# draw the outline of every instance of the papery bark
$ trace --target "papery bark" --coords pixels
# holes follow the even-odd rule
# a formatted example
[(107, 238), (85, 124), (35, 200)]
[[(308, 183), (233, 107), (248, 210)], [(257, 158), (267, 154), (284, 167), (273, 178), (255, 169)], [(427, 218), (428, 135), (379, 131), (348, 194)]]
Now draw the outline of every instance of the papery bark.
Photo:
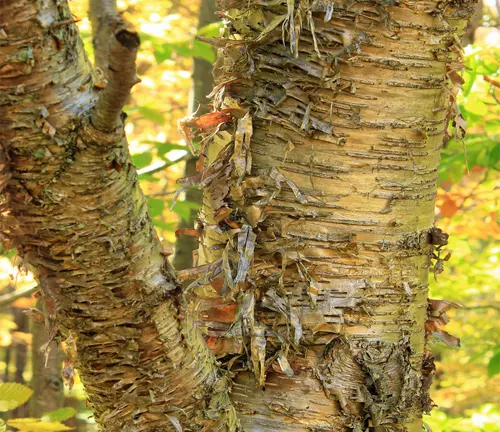
[(35, 1), (4, 1), (0, 3), (0, 185), (2, 213), (1, 233), (8, 246), (16, 247), (26, 266), (33, 270), (40, 283), (46, 323), (51, 339), (65, 341), (67, 358), (63, 372), (66, 382), (71, 386), (74, 366), (78, 369), (98, 424), (103, 431), (123, 431), (178, 430), (178, 423), (186, 430), (234, 430), (236, 421), (226, 394), (229, 386), (184, 306), (178, 283), (162, 253), (163, 249), (154, 230), (129, 152), (120, 117), (121, 109), (136, 78), (134, 62), (138, 39), (136, 34), (120, 27), (110, 27), (108, 61), (113, 67), (107, 77), (107, 85), (92, 71), (66, 1), (39, 0)]
[(443, 247), (434, 237), (434, 208), (440, 151), (451, 118), (459, 131), (463, 124), (455, 99), (462, 59), (459, 38), (475, 4), (471, 1), (446, 2), (430, 1), (295, 1), (220, 0), (226, 27), (224, 38), (210, 41), (219, 48), (218, 65), (221, 71), (213, 96), (214, 110), (232, 114), (228, 120), (197, 131), (202, 140), (205, 169), (183, 184), (199, 183), (204, 190), (200, 263), (208, 267), (202, 278), (190, 286), (210, 345), (225, 365), (235, 374), (232, 398), (245, 431), (422, 431), (422, 415), (433, 407), (428, 392), (434, 368), (424, 329), (428, 316), (428, 276), (435, 248)]

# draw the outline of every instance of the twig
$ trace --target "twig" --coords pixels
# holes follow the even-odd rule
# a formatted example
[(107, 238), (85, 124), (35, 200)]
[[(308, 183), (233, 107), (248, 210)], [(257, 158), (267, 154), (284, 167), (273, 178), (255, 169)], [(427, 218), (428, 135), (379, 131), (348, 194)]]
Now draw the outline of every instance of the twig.
[(170, 167), (182, 161), (184, 161), (192, 157), (190, 153), (187, 153), (187, 154), (173, 161), (169, 162), (165, 162), (160, 165), (156, 166), (148, 166), (138, 170), (138, 175), (151, 174), (153, 174), (164, 170), (165, 169)]
[(136, 74), (136, 59), (140, 41), (138, 34), (122, 28), (113, 34), (109, 47), (109, 55), (108, 76), (109, 82), (99, 97), (92, 116), (92, 123), (95, 128), (103, 132), (113, 132), (119, 124), (121, 112), (129, 97), (131, 88), (140, 81)]
[(487, 76), (483, 76), (483, 79), (492, 85), (496, 87), (500, 88), (500, 82), (493, 79)]
[(468, 306), (463, 309), (469, 310), (482, 309), (492, 309), (498, 312), (500, 312), (500, 305), (479, 305), (475, 306)]
[(136, 60), (140, 39), (137, 33), (127, 30), (126, 23), (118, 13), (116, 0), (90, 0), (89, 16), (92, 25), (95, 62), (95, 66), (102, 74), (103, 82), (99, 84), (99, 88), (104, 88), (99, 97), (92, 116), (92, 125), (101, 132), (113, 132), (119, 124), (122, 110), (129, 98), (131, 88), (140, 81), (136, 74)]
[(38, 286), (36, 283), (35, 285), (29, 286), (19, 290), (14, 291), (4, 295), (0, 296), (0, 307), (9, 305), (19, 298), (30, 296), (32, 294), (37, 290)]
[(157, 193), (150, 194), (144, 195), (148, 198), (158, 197), (165, 196), (173, 195), (175, 194), (177, 190), (171, 190), (173, 191), (168, 191)]

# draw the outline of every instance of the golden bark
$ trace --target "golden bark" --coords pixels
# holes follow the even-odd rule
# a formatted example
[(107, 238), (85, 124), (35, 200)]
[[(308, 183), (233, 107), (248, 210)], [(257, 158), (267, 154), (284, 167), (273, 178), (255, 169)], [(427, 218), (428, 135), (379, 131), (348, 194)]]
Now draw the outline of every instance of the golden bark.
[(184, 122), (187, 138), (195, 129), (202, 140), (201, 158), (206, 168), (183, 182), (187, 185), (197, 183), (204, 189), (200, 257), (206, 269), (202, 278), (190, 285), (210, 346), (234, 376), (232, 397), (244, 431), (421, 431), (423, 414), (432, 408), (428, 392), (433, 372), (432, 356), (425, 346), (425, 324), (437, 308), (432, 301), (428, 307), (428, 276), (434, 249), (446, 243), (446, 236), (433, 227), (439, 153), (451, 118), (459, 131), (463, 124), (454, 102), (461, 59), (460, 35), (475, 4), (471, 1), (301, 1), (219, 0), (226, 26), (225, 38), (210, 41), (220, 48), (218, 65), (222, 70), (213, 94), (214, 113)]
[(66, 1), (12, 1), (0, 2), (0, 51), (1, 233), (10, 247), (16, 247), (25, 264), (35, 272), (42, 289), (46, 324), (51, 338), (66, 341), (68, 360), (62, 373), (70, 385), (74, 366), (78, 368), (98, 423), (105, 431), (134, 431), (175, 430), (181, 422), (186, 430), (205, 428), (217, 430), (235, 422), (227, 397), (226, 378), (222, 375), (193, 322), (184, 310), (178, 284), (167, 262), (147, 211), (147, 202), (139, 187), (136, 171), (131, 161), (120, 117), (121, 109), (136, 78), (134, 62), (139, 36), (118, 25), (109, 31), (108, 61), (112, 64), (106, 87), (92, 71)]
[[(427, 279), (434, 251), (446, 243), (446, 236), (432, 227), (439, 152), (451, 118), (459, 130), (464, 126), (454, 104), (461, 58), (458, 37), (475, 2), (471, 1), (361, 0), (219, 0), (226, 23), (225, 38), (212, 41), (220, 48), (218, 84), (213, 92), (214, 112), (183, 122), (187, 140), (196, 129), (203, 139), (198, 172), (184, 184), (198, 184), (205, 190), (201, 218), (200, 268), (179, 273), (180, 278), (202, 275), (182, 292), (154, 231), (127, 147), (120, 112), (135, 78), (134, 59), (138, 38), (114, 19), (108, 29), (106, 58), (114, 67), (106, 72), (107, 86), (91, 71), (65, 0), (7, 1), (0, 3), (0, 183), (3, 235), (35, 271), (43, 292), (46, 322), (52, 337), (73, 347), (76, 361), (102, 431), (210, 430), (277, 431), (421, 431), (422, 413), (431, 407), (428, 389), (433, 372), (432, 355), (425, 349), (426, 330), (439, 325), (442, 314), (454, 304), (427, 301)], [(219, 360), (208, 349), (197, 327), (202, 326), (207, 343)], [(64, 372), (70, 382), (73, 364), (68, 363)]]

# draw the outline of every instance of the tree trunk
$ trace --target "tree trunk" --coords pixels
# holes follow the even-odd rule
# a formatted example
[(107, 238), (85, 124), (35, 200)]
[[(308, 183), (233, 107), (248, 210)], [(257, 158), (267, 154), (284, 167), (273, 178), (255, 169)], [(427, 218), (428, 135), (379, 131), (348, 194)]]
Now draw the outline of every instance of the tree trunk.
[[(205, 428), (216, 430), (235, 421), (227, 397), (226, 378), (221, 374), (182, 303), (178, 285), (164, 256), (147, 210), (147, 203), (139, 187), (136, 172), (131, 162), (121, 120), (121, 110), (136, 80), (135, 59), (139, 41), (137, 34), (127, 31), (118, 16), (108, 20), (107, 58), (103, 79), (92, 72), (66, 1), (12, 1), (0, 2), (0, 139), (2, 151), (0, 157), (2, 200), (2, 234), (34, 270), (42, 288), (46, 323), (52, 339), (66, 340), (69, 358), (73, 354), (97, 421), (105, 431), (147, 431), (175, 429), (180, 422), (186, 430)], [(66, 379), (71, 386), (73, 365), (70, 360), (63, 371)]]
[(483, 0), (478, 0), (476, 5), (475, 10), (466, 28), (465, 29), (464, 34), (462, 40), (462, 44), (465, 46), (474, 43), (476, 30), (482, 25), (483, 21)]
[[(39, 323), (33, 322), (31, 328), (32, 339), (31, 352), (32, 377), (30, 386), (34, 393), (29, 403), (30, 411), (30, 417), (41, 417), (44, 413), (56, 410), (64, 406), (64, 385), (62, 375), (62, 368), (64, 353), (58, 347), (55, 341), (49, 343), (48, 351), (46, 355), (40, 351), (48, 341), (47, 330)], [(37, 309), (43, 309), (43, 303), (39, 299), (37, 302)]]
[[(28, 361), (28, 347), (25, 341), (18, 341), (13, 344), (15, 348), (15, 373), (12, 381), (17, 383), (26, 384), (24, 377), (24, 375)], [(11, 310), (14, 317), (14, 322), (16, 326), (15, 330), (25, 334), (29, 333), (29, 321), (27, 317), (20, 308), (11, 306)], [(25, 405), (21, 405), (12, 412), (12, 417), (28, 417), (29, 407)]]
[(474, 2), (369, 1), (319, 2), (220, 0), (226, 22), (225, 40), (211, 42), (220, 47), (219, 63), (222, 69), (213, 103), (218, 113), (207, 116), (198, 125), (213, 121), (218, 127), (199, 131), (207, 142), (201, 153), (209, 155), (205, 171), (185, 184), (201, 179), (204, 195), (201, 263), (209, 263), (201, 281), (192, 285), (210, 345), (235, 376), (231, 395), (244, 431), (422, 431), (422, 413), (432, 409), (428, 392), (433, 371), (432, 357), (425, 347), (424, 325), (427, 318), (428, 275), (435, 247), (446, 242), (446, 235), (433, 228), (437, 173), (440, 151), (450, 116), (460, 125), (454, 97), (461, 57), (457, 33), (462, 31)]
[[(43, 291), (46, 323), (53, 338), (67, 340), (102, 431), (210, 430), (277, 431), (421, 431), (422, 413), (431, 407), (428, 390), (433, 372), (432, 356), (426, 350), (426, 320), (437, 321), (449, 306), (427, 301), (427, 279), (434, 250), (440, 267), (439, 251), (447, 237), (433, 226), (439, 152), (451, 118), (459, 130), (464, 125), (454, 103), (461, 59), (458, 38), (474, 5), (473, 1), (304, 1), (219, 0), (226, 20), (226, 38), (212, 42), (220, 47), (218, 84), (214, 92), (215, 111), (183, 125), (188, 138), (191, 126), (202, 128), (201, 170), (183, 184), (199, 183), (204, 190), (200, 254), (202, 267), (178, 273), (179, 279), (203, 275), (182, 292), (155, 234), (124, 137), (121, 110), (136, 80), (134, 63), (139, 37), (126, 29), (111, 9), (104, 9), (94, 22), (103, 25), (101, 78), (92, 73), (66, 1), (3, 1), (0, 6), (0, 174), (2, 233), (36, 273)], [(65, 377), (71, 383), (72, 363), (65, 366)], [(207, 345), (196, 327), (202, 326)]]
[[(193, 68), (192, 81), (193, 85), (188, 108), (188, 113), (192, 114), (196, 112), (200, 115), (204, 114), (210, 111), (208, 107), (209, 101), (207, 96), (211, 93), (213, 87), (212, 68), (212, 64), (202, 58), (193, 58)], [(198, 242), (196, 237), (186, 236), (180, 236), (176, 241), (173, 263), (175, 269), (180, 270), (186, 269), (193, 266), (193, 252), (198, 248)], [(217, 21), (215, 0), (201, 0), (200, 5), (198, 25), (198, 29)], [(186, 200), (201, 205), (202, 199), (200, 190), (195, 189), (191, 189), (186, 192)], [(185, 171), (184, 172), (186, 177), (193, 176), (196, 172), (196, 156), (186, 161)], [(191, 210), (189, 220), (182, 219), (178, 228), (193, 228), (198, 211)]]

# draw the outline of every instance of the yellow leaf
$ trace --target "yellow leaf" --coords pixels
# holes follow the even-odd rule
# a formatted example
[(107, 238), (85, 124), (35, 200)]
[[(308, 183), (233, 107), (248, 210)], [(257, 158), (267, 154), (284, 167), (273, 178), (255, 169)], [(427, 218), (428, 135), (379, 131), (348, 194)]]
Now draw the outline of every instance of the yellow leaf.
[(31, 396), (33, 392), (30, 388), (18, 383), (4, 383), (0, 385), (0, 412), (3, 412), (14, 409), (25, 403)]
[(59, 422), (43, 422), (36, 418), (23, 418), (17, 419), (8, 420), (7, 425), (28, 432), (52, 432), (72, 430), (73, 429)]

